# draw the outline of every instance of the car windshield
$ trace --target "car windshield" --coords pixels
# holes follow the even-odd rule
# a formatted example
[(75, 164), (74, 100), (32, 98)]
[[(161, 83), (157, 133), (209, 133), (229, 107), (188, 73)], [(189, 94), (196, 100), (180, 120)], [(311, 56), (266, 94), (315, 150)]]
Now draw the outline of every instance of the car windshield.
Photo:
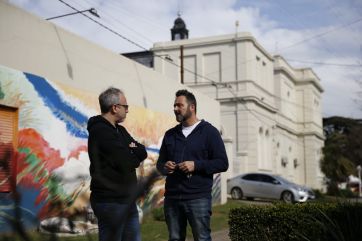
[(285, 183), (290, 184), (295, 184), (290, 181), (280, 176), (276, 176), (279, 180)]

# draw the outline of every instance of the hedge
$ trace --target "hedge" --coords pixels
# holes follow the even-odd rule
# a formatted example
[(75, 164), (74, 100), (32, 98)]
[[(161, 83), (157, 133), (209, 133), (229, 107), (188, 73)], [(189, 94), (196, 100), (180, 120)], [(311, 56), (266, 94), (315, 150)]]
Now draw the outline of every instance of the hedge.
[(362, 203), (306, 203), (304, 204), (291, 205), (285, 204), (277, 204), (270, 206), (244, 206), (231, 210), (229, 214), (229, 234), (231, 241), (299, 241), (303, 240), (316, 241), (332, 241), (336, 240), (353, 241), (362, 241)]

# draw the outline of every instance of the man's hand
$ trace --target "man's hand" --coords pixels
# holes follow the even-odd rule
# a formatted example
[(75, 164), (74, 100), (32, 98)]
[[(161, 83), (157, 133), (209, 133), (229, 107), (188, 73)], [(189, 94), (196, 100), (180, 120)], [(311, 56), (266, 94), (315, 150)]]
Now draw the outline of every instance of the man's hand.
[(185, 161), (183, 162), (178, 164), (179, 169), (185, 173), (188, 174), (192, 173), (195, 169), (194, 161)]
[(168, 174), (172, 174), (175, 170), (177, 166), (175, 162), (171, 161), (167, 161), (164, 166), (164, 169), (167, 170)]
[(133, 142), (132, 141), (129, 145), (130, 148), (134, 148), (138, 146)]

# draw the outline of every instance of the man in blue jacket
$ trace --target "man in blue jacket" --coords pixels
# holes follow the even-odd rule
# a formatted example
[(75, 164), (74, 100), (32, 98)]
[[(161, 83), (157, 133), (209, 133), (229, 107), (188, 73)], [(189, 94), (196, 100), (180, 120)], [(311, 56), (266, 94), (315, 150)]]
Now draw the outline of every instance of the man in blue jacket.
[(191, 225), (194, 241), (207, 241), (211, 240), (210, 231), (211, 201), (211, 194), (213, 183), (213, 174), (226, 171), (228, 168), (228, 160), (224, 144), (218, 130), (209, 123), (203, 120), (199, 120), (196, 115), (197, 103), (194, 95), (190, 92), (186, 90), (178, 90), (176, 94), (174, 105), (174, 111), (177, 121), (181, 123), (166, 132), (163, 140), (157, 164), (157, 169), (164, 175), (166, 175), (165, 196), (164, 206), (166, 222), (168, 227), (170, 241), (176, 241), (185, 240), (187, 221)]

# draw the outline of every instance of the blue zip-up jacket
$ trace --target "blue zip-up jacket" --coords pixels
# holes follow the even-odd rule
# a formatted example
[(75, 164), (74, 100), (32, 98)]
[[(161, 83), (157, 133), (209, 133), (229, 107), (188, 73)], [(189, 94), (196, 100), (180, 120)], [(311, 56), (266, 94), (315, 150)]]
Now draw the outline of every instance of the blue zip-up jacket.
[[(213, 174), (226, 171), (228, 168), (228, 159), (226, 153), (225, 147), (219, 132), (216, 128), (206, 121), (202, 120), (190, 134), (187, 138), (183, 135), (181, 123), (166, 132), (163, 140), (157, 164), (157, 168), (163, 175), (167, 175), (165, 190), (165, 197), (172, 199), (186, 199), (211, 198), (211, 194), (213, 182)], [(176, 169), (172, 174), (168, 174), (164, 167), (166, 161), (173, 161), (177, 163), (185, 161), (194, 161), (195, 169), (193, 173), (189, 176), (180, 170)]]

